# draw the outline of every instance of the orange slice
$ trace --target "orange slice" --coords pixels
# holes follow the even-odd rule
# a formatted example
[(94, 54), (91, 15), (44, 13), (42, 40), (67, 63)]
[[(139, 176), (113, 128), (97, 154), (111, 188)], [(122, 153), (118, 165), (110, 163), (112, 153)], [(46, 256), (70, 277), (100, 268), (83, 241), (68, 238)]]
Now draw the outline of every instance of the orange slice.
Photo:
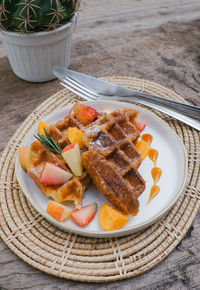
[(116, 230), (121, 229), (128, 221), (129, 220), (128, 217), (112, 207), (107, 204), (103, 204), (99, 212), (99, 223), (102, 228), (107, 231)]
[(38, 125), (38, 134), (43, 135), (45, 135), (44, 129), (47, 129), (50, 125), (49, 124), (42, 121), (40, 121)]
[(76, 127), (69, 127), (67, 132), (67, 136), (71, 144), (73, 144), (78, 143), (80, 148), (80, 149), (84, 148), (83, 139), (84, 133)]

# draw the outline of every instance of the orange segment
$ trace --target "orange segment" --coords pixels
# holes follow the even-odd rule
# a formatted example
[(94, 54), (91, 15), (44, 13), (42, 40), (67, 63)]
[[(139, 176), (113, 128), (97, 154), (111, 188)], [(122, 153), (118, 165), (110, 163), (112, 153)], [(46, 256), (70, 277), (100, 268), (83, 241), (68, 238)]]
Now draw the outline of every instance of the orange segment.
[(27, 170), (27, 168), (29, 160), (29, 147), (27, 146), (23, 146), (25, 147), (22, 147), (18, 149), (19, 155), (19, 160), (22, 167), (26, 172)]
[(38, 125), (38, 134), (43, 135), (45, 135), (44, 129), (48, 129), (48, 128), (50, 125), (49, 124), (42, 121), (40, 121)]
[(149, 150), (149, 145), (146, 141), (142, 140), (141, 140), (137, 142), (136, 147), (142, 156), (142, 159), (145, 159), (148, 154)]
[(78, 143), (80, 148), (80, 149), (84, 148), (83, 139), (84, 133), (76, 127), (69, 127), (67, 132), (67, 136), (71, 144), (73, 144)]
[(123, 214), (107, 204), (103, 204), (99, 212), (99, 223), (102, 228), (107, 231), (116, 230), (121, 229), (128, 221), (129, 220), (127, 216)]

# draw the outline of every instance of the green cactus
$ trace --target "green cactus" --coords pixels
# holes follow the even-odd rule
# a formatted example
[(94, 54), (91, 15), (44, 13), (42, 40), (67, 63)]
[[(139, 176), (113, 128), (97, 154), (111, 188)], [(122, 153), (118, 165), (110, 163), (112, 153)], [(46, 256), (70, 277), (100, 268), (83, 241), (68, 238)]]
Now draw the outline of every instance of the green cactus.
[(35, 32), (54, 29), (68, 22), (74, 16), (75, 12), (78, 7), (79, 1), (77, 0), (0, 0), (0, 28), (5, 30), (28, 33), (26, 32)]

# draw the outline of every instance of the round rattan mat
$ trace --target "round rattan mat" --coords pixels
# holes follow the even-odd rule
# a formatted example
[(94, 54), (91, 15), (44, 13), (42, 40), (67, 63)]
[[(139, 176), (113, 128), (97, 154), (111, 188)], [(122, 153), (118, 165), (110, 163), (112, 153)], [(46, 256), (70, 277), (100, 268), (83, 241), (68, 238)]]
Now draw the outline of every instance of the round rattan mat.
[[(185, 190), (172, 210), (158, 222), (145, 230), (125, 237), (109, 239), (103, 239), (87, 238), (64, 232), (55, 227), (38, 214), (30, 205), (18, 185), (15, 174), (15, 161), (17, 150), (25, 138), (28, 131), (41, 119), (55, 110), (78, 100), (77, 96), (66, 90), (62, 90), (49, 98), (35, 110), (23, 123), (10, 140), (1, 156), (0, 165), (1, 182), (0, 187), (0, 236), (10, 249), (26, 262), (36, 268), (59, 277), (81, 281), (98, 282), (114, 281), (138, 275), (150, 269), (167, 257), (182, 239), (191, 225), (200, 206), (200, 136), (196, 130), (158, 112), (153, 111), (167, 122), (172, 129), (177, 133), (184, 143), (188, 154), (188, 178)], [(122, 77), (105, 78), (109, 81), (142, 91), (157, 94), (163, 97), (185, 102), (182, 98), (169, 89), (152, 82), (139, 79)]]

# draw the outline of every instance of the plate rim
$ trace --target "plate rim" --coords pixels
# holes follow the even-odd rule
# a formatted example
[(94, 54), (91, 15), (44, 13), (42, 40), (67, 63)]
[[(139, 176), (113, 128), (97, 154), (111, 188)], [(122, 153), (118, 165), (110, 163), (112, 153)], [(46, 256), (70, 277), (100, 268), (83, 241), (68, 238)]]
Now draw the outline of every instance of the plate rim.
[[(75, 228), (70, 225), (66, 225), (55, 220), (49, 215), (41, 208), (37, 204), (28, 191), (24, 185), (24, 183), (19, 174), (19, 168), (20, 164), (18, 151), (16, 156), (15, 165), (15, 174), (21, 189), (23, 193), (27, 199), (31, 204), (35, 210), (51, 223), (62, 230), (72, 232), (70, 233), (76, 234), (87, 237), (100, 238), (105, 238), (126, 236), (139, 231), (146, 228), (155, 223), (165, 215), (174, 205), (182, 193), (185, 187), (187, 181), (188, 169), (188, 158), (186, 150), (184, 145), (181, 139), (171, 127), (162, 119), (153, 112), (145, 108), (136, 105), (131, 103), (114, 101), (81, 101), (80, 103), (86, 104), (101, 103), (112, 103), (119, 104), (121, 103), (127, 106), (135, 107), (137, 110), (147, 112), (152, 115), (154, 119), (156, 119), (161, 122), (166, 128), (172, 132), (172, 133), (180, 143), (184, 158), (184, 173), (182, 181), (179, 188), (176, 193), (173, 199), (166, 205), (164, 209), (159, 211), (156, 215), (146, 221), (140, 223), (136, 226), (130, 226), (126, 228), (112, 231), (105, 231), (103, 230), (99, 231), (95, 231), (89, 230), (82, 228)], [(50, 118), (56, 113), (64, 111), (74, 105), (70, 103), (66, 105), (66, 106), (54, 111), (46, 116), (44, 116), (43, 120)], [(37, 122), (30, 130), (29, 133), (23, 141), (21, 145), (23, 146), (27, 139), (31, 136), (33, 131), (36, 127)]]

